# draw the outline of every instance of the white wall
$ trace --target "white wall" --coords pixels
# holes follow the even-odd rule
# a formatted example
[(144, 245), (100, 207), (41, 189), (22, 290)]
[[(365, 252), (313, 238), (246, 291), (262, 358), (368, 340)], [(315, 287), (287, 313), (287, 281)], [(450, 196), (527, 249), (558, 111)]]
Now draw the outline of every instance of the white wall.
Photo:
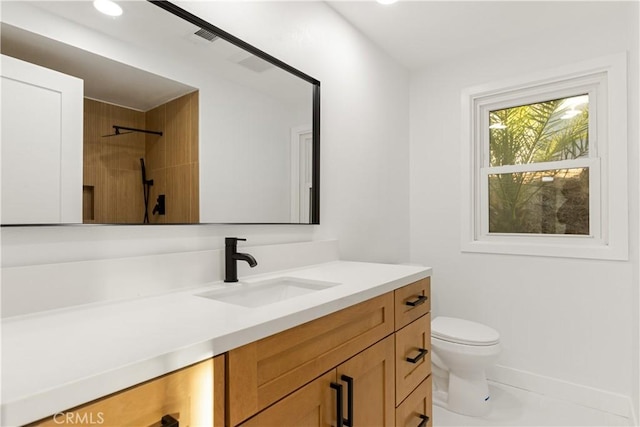
[[(433, 293), (433, 314), (461, 317), (491, 325), (500, 332), (503, 348), (498, 368), (492, 375), (510, 379), (540, 380), (543, 386), (591, 392), (584, 387), (599, 389), (594, 394), (607, 401), (608, 408), (621, 413), (630, 408), (628, 396), (637, 395), (638, 298), (636, 269), (638, 262), (638, 54), (637, 47), (638, 3), (601, 3), (592, 9), (590, 21), (580, 23), (582, 30), (556, 28), (500, 47), (489, 46), (466, 57), (439, 64), (412, 75), (411, 94), (411, 262), (428, 264), (434, 268)], [(460, 253), (461, 179), (461, 90), (466, 87), (500, 80), (625, 50), (635, 48), (630, 57), (628, 74), (631, 88), (629, 108), (629, 142), (630, 262), (618, 262), (520, 256)]]
[(112, 258), (139, 255), (220, 248), (224, 236), (235, 235), (249, 238), (248, 244), (266, 244), (326, 238), (339, 238), (343, 259), (395, 262), (408, 260), (408, 143), (408, 72), (396, 64), (323, 3), (242, 2), (238, 4), (222, 2), (179, 3), (201, 17), (320, 80), (322, 84), (321, 153), (321, 226), (160, 226), (154, 227), (92, 226), (1, 229), (3, 266), (24, 265), (88, 259)]
[[(218, 223), (249, 223), (253, 222), (276, 223), (291, 223), (290, 206), (290, 129), (305, 123), (311, 123), (311, 97), (309, 97), (308, 113), (305, 122), (300, 122), (297, 114), (287, 106), (269, 97), (241, 87), (233, 87), (228, 91), (228, 83), (220, 83), (221, 87), (211, 90), (200, 90), (201, 127), (199, 160), (200, 168), (200, 221)], [(208, 102), (208, 98), (216, 101)]]
[(408, 199), (409, 160), (407, 144), (409, 132), (408, 73), (390, 60), (334, 12), (319, 2), (177, 2), (183, 7), (219, 26), (320, 80), (322, 112), (321, 123), (321, 224), (315, 236), (339, 238), (342, 255), (345, 259), (390, 262), (408, 261)]

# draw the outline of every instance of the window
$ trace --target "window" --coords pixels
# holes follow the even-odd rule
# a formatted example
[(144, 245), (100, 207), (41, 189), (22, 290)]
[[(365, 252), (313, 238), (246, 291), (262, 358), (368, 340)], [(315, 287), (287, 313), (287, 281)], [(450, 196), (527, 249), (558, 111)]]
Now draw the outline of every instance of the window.
[(488, 118), (488, 152), (482, 168), (482, 179), (488, 181), (488, 233), (568, 234), (593, 235), (590, 229), (590, 192), (589, 173), (593, 165), (589, 157), (596, 150), (589, 150), (589, 94), (584, 94), (570, 97), (489, 111)]
[(627, 259), (627, 238), (626, 79), (626, 58), (621, 55), (606, 58), (513, 82), (506, 82), (467, 89), (463, 95), (463, 115), (465, 123), (463, 171), (468, 188), (464, 188), (463, 235), (462, 249), (466, 251), (612, 259)]

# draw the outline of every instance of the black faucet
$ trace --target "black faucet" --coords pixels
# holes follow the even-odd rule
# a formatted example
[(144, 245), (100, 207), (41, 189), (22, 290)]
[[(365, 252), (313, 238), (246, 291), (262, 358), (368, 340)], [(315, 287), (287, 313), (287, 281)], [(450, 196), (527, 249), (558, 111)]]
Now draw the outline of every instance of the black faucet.
[(258, 264), (254, 257), (246, 253), (237, 253), (237, 241), (246, 241), (246, 239), (233, 237), (227, 237), (225, 240), (225, 278), (224, 282), (238, 282), (237, 273), (237, 260), (246, 261), (252, 269)]

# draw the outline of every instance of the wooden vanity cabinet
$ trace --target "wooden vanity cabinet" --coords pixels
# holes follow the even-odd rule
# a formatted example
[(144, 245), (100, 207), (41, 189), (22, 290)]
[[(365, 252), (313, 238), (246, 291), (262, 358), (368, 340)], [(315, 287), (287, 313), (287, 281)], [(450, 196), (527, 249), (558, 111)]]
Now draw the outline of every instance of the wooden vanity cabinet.
[[(431, 425), (430, 302), (430, 279), (426, 278), (394, 291), (233, 350), (227, 353), (227, 426), (337, 426), (340, 405), (345, 425), (379, 427), (401, 425), (412, 427)], [(338, 392), (341, 388), (342, 404), (337, 404)]]

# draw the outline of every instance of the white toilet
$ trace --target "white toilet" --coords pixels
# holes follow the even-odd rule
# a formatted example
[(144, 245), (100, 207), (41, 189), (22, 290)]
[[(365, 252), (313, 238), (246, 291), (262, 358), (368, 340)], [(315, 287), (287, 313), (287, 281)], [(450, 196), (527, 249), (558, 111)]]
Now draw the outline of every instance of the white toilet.
[(490, 395), (485, 373), (485, 369), (490, 366), (497, 360), (500, 350), (499, 333), (490, 327), (478, 323), (456, 318), (444, 317), (437, 317), (431, 323), (433, 383), (433, 403), (454, 412), (470, 416), (483, 416), (488, 414), (491, 408)]

